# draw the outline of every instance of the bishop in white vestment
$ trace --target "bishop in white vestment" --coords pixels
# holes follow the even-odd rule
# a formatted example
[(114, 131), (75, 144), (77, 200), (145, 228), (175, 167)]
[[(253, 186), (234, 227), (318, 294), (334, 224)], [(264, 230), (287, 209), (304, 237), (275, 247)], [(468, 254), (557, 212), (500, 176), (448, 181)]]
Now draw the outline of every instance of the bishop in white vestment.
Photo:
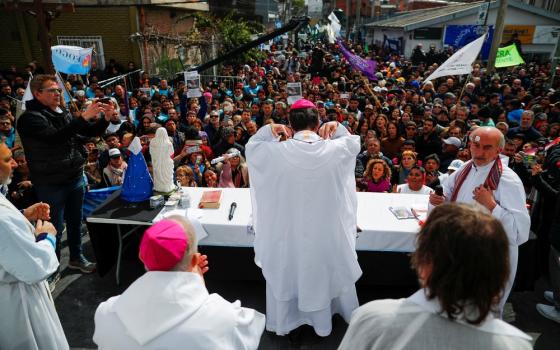
[[(362, 274), (355, 251), (357, 211), (354, 172), (356, 157), (360, 149), (360, 137), (350, 135), (346, 128), (335, 122), (326, 123), (320, 131), (323, 135), (332, 134), (331, 140), (322, 138), (316, 133), (319, 122), (314, 104), (306, 100), (300, 100), (293, 105), (290, 114), (290, 122), (295, 134), (291, 139), (279, 143), (280, 136), (292, 133), (289, 129), (281, 125), (265, 125), (247, 143), (246, 152), (249, 169), (255, 236), (255, 262), (261, 269), (266, 280), (267, 330), (284, 335), (304, 324), (313, 326), (316, 333), (321, 336), (328, 336), (332, 329), (331, 319), (334, 313), (339, 313), (348, 322), (353, 310), (358, 307), (355, 283)], [(294, 123), (294, 111), (303, 109), (309, 112), (307, 126), (299, 127)]]
[(145, 231), (140, 246), (140, 257), (148, 272), (137, 280), (121, 295), (113, 297), (100, 304), (95, 314), (95, 330), (93, 339), (100, 349), (124, 349), (128, 350), (141, 349), (180, 349), (199, 350), (214, 349), (257, 350), (264, 327), (264, 315), (252, 309), (241, 307), (239, 300), (231, 303), (216, 294), (210, 294), (204, 284), (203, 273), (208, 270), (206, 258), (197, 252), (197, 244), (194, 229), (183, 217), (172, 216), (168, 219), (163, 219)]

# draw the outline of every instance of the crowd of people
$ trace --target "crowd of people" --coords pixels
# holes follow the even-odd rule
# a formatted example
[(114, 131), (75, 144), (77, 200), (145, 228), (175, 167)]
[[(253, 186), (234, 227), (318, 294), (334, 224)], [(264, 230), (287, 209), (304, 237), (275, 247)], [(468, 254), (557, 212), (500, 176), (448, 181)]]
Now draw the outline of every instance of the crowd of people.
[[(128, 147), (135, 137), (141, 138), (143, 156), (151, 170), (149, 145), (159, 128), (165, 128), (174, 148), (175, 180), (185, 187), (252, 187), (251, 158), (246, 162), (246, 150), (269, 125), (275, 137), (282, 140), (304, 129), (294, 130), (290, 119), (294, 109), (288, 103), (288, 83), (302, 83), (302, 97), (318, 117), (319, 126), (338, 128), (359, 140), (359, 148), (351, 162), (340, 163), (353, 173), (354, 191), (418, 194), (430, 194), (430, 204), (444, 217), (443, 209), (458, 211), (443, 202), (456, 201), (481, 204), (503, 225), (509, 253), (497, 274), (506, 276), (489, 293), (486, 303), (492, 301), (492, 309), (499, 316), (513, 283), (517, 266), (517, 246), (528, 240), (529, 226), (538, 236), (537, 264), (542, 275), (550, 274), (553, 290), (545, 295), (553, 305), (538, 304), (541, 315), (560, 323), (560, 233), (558, 229), (560, 176), (560, 91), (557, 83), (550, 85), (551, 65), (529, 62), (525, 65), (491, 72), (481, 63), (474, 63), (472, 74), (423, 81), (452, 52), (424, 53), (418, 47), (410, 59), (374, 46), (367, 51), (360, 43), (348, 44), (353, 53), (378, 60), (376, 80), (369, 80), (345, 60), (334, 45), (305, 43), (299, 51), (289, 43), (280, 48), (274, 45), (261, 61), (252, 61), (240, 65), (226, 64), (221, 67), (220, 77), (200, 87), (201, 97), (187, 98), (188, 88), (180, 78), (170, 81), (134, 72), (106, 86), (102, 80), (137, 70), (132, 62), (124, 69), (112, 60), (104, 71), (94, 65), (88, 76), (64, 76), (71, 100), (60, 107), (63, 92), (53, 76), (40, 74), (42, 69), (32, 62), (21, 72), (15, 66), (0, 75), (0, 136), (6, 147), (6, 166), (14, 169), (13, 180), (3, 182), (2, 192), (15, 208), (23, 210), (39, 202), (49, 203), (50, 213), (43, 218), (53, 221), (53, 229), (35, 233), (59, 237), (52, 242), (60, 259), (60, 235), (66, 222), (70, 252), (70, 267), (89, 274), (95, 267), (81, 252), (81, 204), (86, 190), (122, 185), (127, 168)], [(446, 293), (437, 289), (431, 276), (439, 273), (433, 263), (438, 260), (426, 250), (416, 252), (414, 263), (431, 300)], [(443, 300), (448, 315), (452, 320), (457, 301)], [(292, 166), (279, 157), (273, 168), (284, 170)], [(464, 211), (485, 225), (496, 225), (489, 219), (479, 219), (465, 207)], [(34, 99), (21, 103), (28, 83)], [(475, 184), (473, 167), (485, 175)], [(195, 264), (182, 264), (181, 270), (193, 271)], [(351, 339), (347, 337), (342, 347), (355, 348)], [(420, 232), (442, 229), (433, 225)], [(479, 315), (488, 315), (490, 309), (486, 306)], [(278, 334), (288, 334), (290, 329), (276, 330)], [(481, 325), (483, 318), (479, 317), (472, 323)], [(252, 315), (262, 330), (258, 315)], [(427, 248), (420, 239), (418, 248)], [(358, 321), (365, 315), (357, 313)], [(36, 77), (31, 82), (28, 73)]]

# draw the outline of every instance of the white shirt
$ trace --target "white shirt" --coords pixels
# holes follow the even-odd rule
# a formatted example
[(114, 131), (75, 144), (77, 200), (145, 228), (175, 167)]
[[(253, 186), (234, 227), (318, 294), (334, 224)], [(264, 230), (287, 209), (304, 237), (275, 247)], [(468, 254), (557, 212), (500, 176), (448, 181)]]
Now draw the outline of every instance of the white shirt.
[[(493, 216), (500, 220), (507, 234), (510, 246), (517, 246), (527, 241), (529, 236), (530, 222), (530, 217), (526, 207), (526, 195), (521, 181), (515, 172), (502, 162), (503, 170), (499, 183), (498, 188), (493, 192), (495, 199), (498, 204), (492, 212)], [(473, 192), (474, 188), (484, 184), (492, 167), (495, 162), (490, 162), (489, 164), (478, 167), (474, 165), (462, 185), (456, 199), (457, 202), (479, 205), (473, 198)], [(444, 185), (444, 196), (449, 200), (454, 189), (457, 177), (462, 171), (467, 163), (448, 177)]]
[(355, 283), (362, 273), (358, 263), (355, 249), (357, 221), (357, 202), (354, 173), (356, 157), (360, 149), (360, 136), (351, 136), (345, 128), (339, 125), (332, 140), (323, 140), (314, 132), (302, 131), (295, 134), (293, 138), (281, 143), (273, 137), (270, 125), (265, 125), (249, 141), (246, 147), (247, 161), (249, 168), (255, 237), (255, 262), (262, 268), (263, 274), (277, 301), (297, 300), (298, 310), (305, 312), (314, 312), (329, 307), (332, 300), (342, 294)]
[(0, 349), (53, 350), (68, 349), (69, 347), (59, 320), (46, 279), (50, 275), (55, 272), (59, 264), (52, 244), (47, 239), (35, 243), (34, 228), (31, 224), (4, 196), (0, 194), (0, 345)]
[(108, 126), (106, 130), (106, 133), (116, 133), (120, 128), (123, 123), (123, 121), (121, 120), (119, 120), (119, 123), (115, 124), (111, 121)]
[(209, 294), (201, 277), (197, 273), (183, 272), (154, 272), (146, 273), (133, 283), (122, 295), (113, 297), (100, 304), (95, 314), (95, 329), (93, 340), (101, 349), (187, 349), (191, 350), (222, 349), (257, 349), (264, 328), (265, 318), (260, 312), (240, 306), (240, 301), (231, 303), (216, 294)]
[(391, 349), (422, 350), (427, 349), (434, 350), (443, 349), (466, 350), (474, 349), (481, 350), (532, 350), (531, 337), (514, 327), (490, 315), (480, 325), (476, 326), (467, 323), (462, 314), (454, 321), (449, 321), (444, 314), (440, 314), (441, 306), (437, 300), (429, 300), (425, 297), (424, 290), (420, 290), (407, 299), (391, 300), (377, 300), (366, 304), (357, 309), (352, 316), (352, 321), (338, 350), (363, 350)]
[(426, 195), (426, 194), (430, 195), (429, 194), (434, 191), (429, 187), (423, 184), (419, 191), (415, 191), (411, 189), (410, 188), (408, 184), (402, 184), (397, 186), (397, 191), (398, 193), (409, 194), (422, 194)]
[[(491, 214), (501, 222), (508, 238), (509, 246), (510, 274), (500, 301), (500, 311), (501, 313), (514, 283), (517, 268), (518, 256), (518, 246), (522, 244), (528, 240), (530, 228), (530, 217), (526, 205), (526, 197), (522, 182), (514, 171), (507, 166), (507, 162), (502, 161), (502, 172), (497, 189), (492, 192), (497, 203)], [(456, 202), (473, 204), (483, 208), (484, 207), (473, 199), (473, 192), (475, 188), (483, 184), (486, 180), (494, 162), (488, 164), (483, 166), (477, 166), (473, 165), (468, 175), (465, 179), (457, 195)], [(467, 161), (462, 167), (449, 176), (443, 184), (444, 195), (447, 200), (450, 199), (456, 184), (457, 177), (468, 163)]]

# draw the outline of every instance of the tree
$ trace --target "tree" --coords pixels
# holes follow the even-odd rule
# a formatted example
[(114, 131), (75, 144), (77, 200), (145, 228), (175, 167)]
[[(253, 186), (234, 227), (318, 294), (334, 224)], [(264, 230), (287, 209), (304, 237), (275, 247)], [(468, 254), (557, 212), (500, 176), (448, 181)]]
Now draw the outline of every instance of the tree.
[(305, 6), (305, 1), (303, 0), (293, 0), (292, 3), (292, 15), (295, 16), (303, 15), (304, 14)]
[[(252, 35), (257, 34), (263, 30), (263, 26), (257, 23), (245, 21), (234, 16), (233, 12), (222, 18), (217, 18), (207, 14), (199, 13), (195, 13), (179, 18), (178, 21), (184, 20), (188, 18), (194, 18), (195, 22), (193, 29), (186, 36), (191, 40), (200, 40), (206, 38), (206, 40), (214, 34), (219, 45), (218, 55), (222, 55), (233, 49), (250, 41)], [(253, 60), (257, 60), (263, 57), (262, 53), (256, 49), (251, 49), (236, 57), (232, 57), (228, 62), (233, 64), (244, 63)]]

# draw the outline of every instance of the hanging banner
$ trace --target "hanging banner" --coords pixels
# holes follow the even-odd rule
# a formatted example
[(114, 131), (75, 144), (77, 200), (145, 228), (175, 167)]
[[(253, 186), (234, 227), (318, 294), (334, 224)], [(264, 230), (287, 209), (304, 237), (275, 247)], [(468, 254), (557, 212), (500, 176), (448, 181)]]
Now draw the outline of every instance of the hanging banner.
[(468, 74), (472, 72), (472, 64), (480, 52), (486, 37), (486, 35), (482, 35), (477, 39), (469, 43), (454, 54), (433, 72), (429, 77), (425, 79), (425, 82), (444, 76)]
[(534, 32), (532, 43), (535, 44), (548, 44), (555, 45), (558, 41), (558, 37), (560, 34), (560, 26), (536, 26)]
[(520, 65), (525, 63), (523, 59), (520, 55), (515, 44), (513, 44), (506, 47), (499, 48), (496, 56), (495, 67), (500, 68)]
[(340, 39), (337, 42), (337, 43), (341, 52), (348, 61), (354, 70), (355, 69), (361, 71), (368, 79), (377, 81), (376, 72), (377, 62), (373, 60), (364, 59), (354, 54), (347, 49), (346, 48)]
[[(448, 25), (446, 28), (444, 38), (444, 45), (451, 46), (456, 49), (459, 49), (480, 37), (484, 32), (484, 27), (475, 25)], [(481, 50), (481, 55), (483, 60), (487, 60), (490, 51), (494, 28), (493, 26), (488, 26), (488, 37)]]
[(93, 48), (83, 48), (75, 46), (58, 45), (51, 47), (52, 55), (52, 60), (55, 70), (67, 74), (77, 74), (84, 75), (88, 73), (91, 66), (91, 60)]
[(535, 26), (531, 25), (505, 25), (503, 34), (502, 39), (502, 43), (506, 43), (511, 40), (514, 34), (517, 34), (521, 44), (530, 44), (532, 43), (535, 30)]
[(480, 5), (479, 10), (477, 17), (477, 21), (476, 24), (479, 25), (484, 25), (485, 21), (486, 21), (489, 5), (491, 3), (487, 2), (485, 2)]

